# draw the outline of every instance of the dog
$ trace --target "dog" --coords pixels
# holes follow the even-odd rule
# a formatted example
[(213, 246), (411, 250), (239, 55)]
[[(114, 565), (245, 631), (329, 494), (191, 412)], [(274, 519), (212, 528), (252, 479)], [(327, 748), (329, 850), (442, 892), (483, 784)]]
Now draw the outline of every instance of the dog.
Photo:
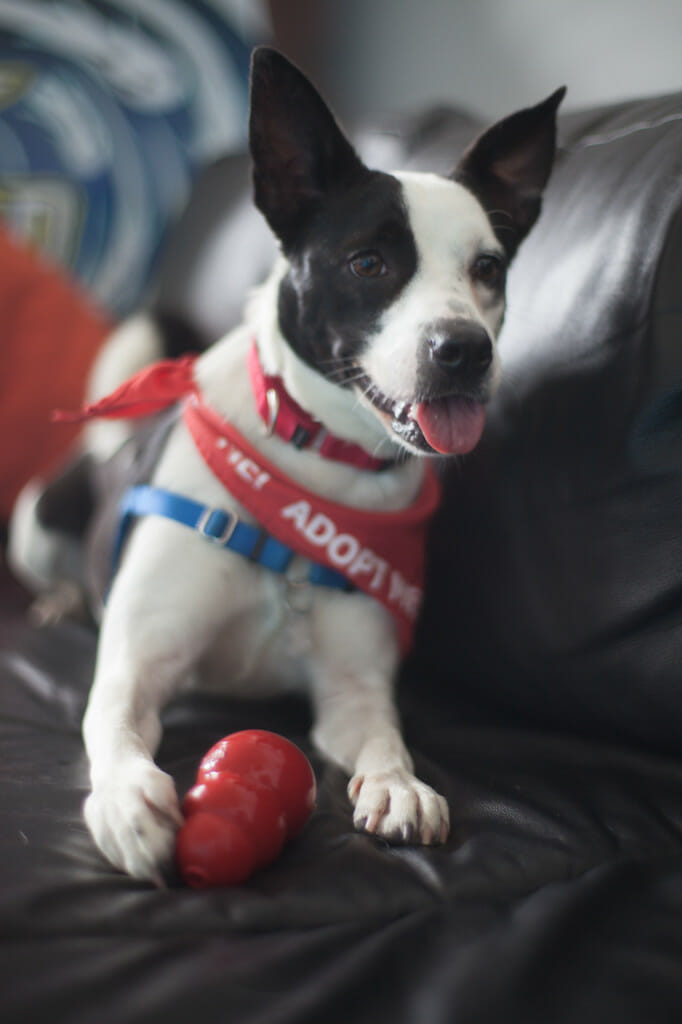
[[(537, 217), (556, 151), (556, 114), (564, 90), (491, 126), (468, 147), (449, 178), (426, 173), (374, 171), (365, 166), (322, 98), (304, 75), (276, 50), (262, 47), (252, 57), (249, 137), (255, 201), (281, 247), (272, 274), (250, 297), (242, 323), (195, 360), (158, 367), (134, 387), (144, 411), (182, 400), (147, 486), (136, 487), (119, 539), (120, 555), (102, 617), (94, 680), (83, 724), (92, 788), (83, 810), (95, 844), (112, 865), (137, 879), (161, 884), (173, 857), (175, 833), (183, 820), (174, 783), (153, 761), (162, 733), (161, 710), (173, 697), (194, 687), (252, 696), (291, 690), (309, 693), (314, 710), (313, 740), (320, 753), (346, 770), (355, 828), (396, 843), (439, 844), (448, 839), (450, 811), (444, 798), (415, 776), (393, 701), (392, 683), (418, 611), (426, 525), (438, 499), (432, 456), (467, 454), (477, 445), (484, 428), (486, 407), (501, 379), (496, 343), (505, 313), (505, 270)], [(106, 415), (132, 414), (130, 391), (124, 388), (89, 412)], [(231, 549), (236, 529), (255, 537), (256, 553)], [(155, 333), (153, 322), (136, 319), (136, 334)], [(266, 498), (281, 476), (282, 499)], [(155, 504), (159, 495), (171, 495), (172, 509)]]

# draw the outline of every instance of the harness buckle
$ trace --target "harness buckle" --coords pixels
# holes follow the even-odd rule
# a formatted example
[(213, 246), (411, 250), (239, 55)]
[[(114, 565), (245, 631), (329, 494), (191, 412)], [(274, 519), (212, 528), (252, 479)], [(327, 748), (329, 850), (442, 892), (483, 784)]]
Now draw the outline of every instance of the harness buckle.
[[(206, 508), (201, 515), (196, 524), (196, 529), (208, 540), (219, 546), (225, 546), (229, 541), (239, 521), (237, 516), (233, 513), (221, 509), (211, 508)], [(225, 525), (219, 534), (211, 532), (211, 521), (217, 516), (226, 517), (227, 521)]]

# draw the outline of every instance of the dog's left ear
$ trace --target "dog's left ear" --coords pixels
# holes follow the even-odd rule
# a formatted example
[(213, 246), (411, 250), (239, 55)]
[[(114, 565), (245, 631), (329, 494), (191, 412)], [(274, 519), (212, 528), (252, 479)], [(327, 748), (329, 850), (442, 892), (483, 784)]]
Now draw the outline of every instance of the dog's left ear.
[(295, 240), (328, 193), (370, 173), (358, 156), (323, 99), (305, 76), (277, 50), (262, 46), (253, 51), (251, 68), (251, 100), (249, 141), (252, 158), (255, 202), (286, 249)]
[(475, 194), (486, 210), (496, 233), (510, 259), (539, 216), (543, 190), (550, 176), (556, 149), (556, 113), (566, 91), (563, 86), (538, 105), (517, 112), (492, 125), (469, 146), (451, 175)]

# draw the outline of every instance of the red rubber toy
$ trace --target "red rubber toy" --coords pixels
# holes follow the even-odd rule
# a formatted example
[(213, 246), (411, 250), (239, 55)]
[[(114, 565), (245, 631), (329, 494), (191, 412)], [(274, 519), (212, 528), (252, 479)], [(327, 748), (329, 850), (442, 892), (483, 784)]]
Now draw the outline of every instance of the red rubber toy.
[(253, 845), (244, 828), (217, 814), (199, 812), (188, 818), (176, 836), (176, 860), (185, 881), (191, 886), (197, 888), (236, 885), (246, 880), (255, 871), (255, 855)]
[(253, 873), (276, 859), (286, 841), (299, 833), (314, 808), (316, 789), (313, 771), (305, 755), (290, 741), (279, 735), (261, 730), (246, 730), (226, 737), (213, 746), (202, 760), (197, 775), (197, 783), (185, 796), (182, 807), (186, 820), (176, 837), (176, 860), (182, 876), (189, 885), (199, 888), (242, 883)]

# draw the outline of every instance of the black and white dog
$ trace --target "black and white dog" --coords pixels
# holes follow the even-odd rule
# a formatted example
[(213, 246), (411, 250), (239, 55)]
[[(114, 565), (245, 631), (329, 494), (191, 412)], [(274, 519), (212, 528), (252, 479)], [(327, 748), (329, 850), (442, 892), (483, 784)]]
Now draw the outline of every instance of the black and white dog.
[[(449, 179), (430, 174), (373, 172), (363, 164), (311, 83), (279, 53), (264, 47), (255, 52), (252, 68), (250, 136), (256, 203), (279, 241), (282, 253), (268, 281), (250, 298), (243, 323), (185, 369), (187, 396), (144, 494), (153, 504), (132, 509), (137, 522), (126, 543), (102, 619), (95, 678), (83, 726), (93, 785), (84, 813), (97, 846), (113, 865), (140, 879), (160, 881), (182, 819), (173, 780), (153, 763), (161, 734), (160, 712), (169, 699), (195, 685), (247, 696), (303, 687), (311, 696), (315, 715), (314, 739), (319, 750), (347, 771), (356, 827), (397, 842), (443, 843), (449, 831), (446, 801), (413, 775), (391, 692), (406, 618), (414, 617), (420, 588), (402, 561), (419, 561), (421, 519), (433, 507), (434, 480), (427, 455), (470, 452), (482, 436), (486, 405), (501, 377), (495, 343), (504, 317), (505, 270), (517, 247), (536, 219), (555, 154), (555, 118), (563, 91), (494, 125), (469, 147)], [(257, 509), (277, 473), (294, 488), (267, 520)], [(301, 540), (292, 553), (269, 523), (278, 514)], [(411, 550), (385, 553), (376, 537), (398, 523), (395, 544)], [(235, 529), (257, 534), (253, 549), (233, 549)], [(172, 508), (153, 505), (159, 494), (171, 495)], [(215, 466), (222, 459), (232, 475), (225, 478)], [(371, 542), (361, 535), (365, 517)]]

